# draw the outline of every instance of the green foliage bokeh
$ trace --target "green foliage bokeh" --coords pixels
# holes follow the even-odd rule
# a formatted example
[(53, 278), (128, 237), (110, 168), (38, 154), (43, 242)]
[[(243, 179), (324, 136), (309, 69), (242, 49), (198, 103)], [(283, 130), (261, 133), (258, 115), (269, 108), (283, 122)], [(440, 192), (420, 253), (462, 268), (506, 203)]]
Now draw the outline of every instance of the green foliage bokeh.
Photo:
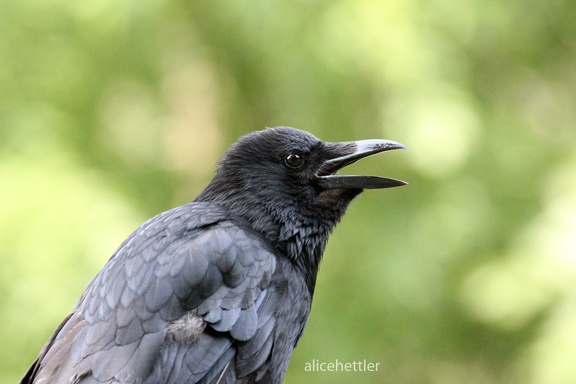
[[(115, 2), (104, 0), (0, 0), (0, 329), (0, 383), (16, 383), (60, 321), (68, 314), (84, 287), (128, 234), (151, 215), (192, 200), (210, 179), (219, 156), (239, 135), (268, 126), (291, 125), (332, 141), (385, 138), (403, 142), (411, 150), (380, 155), (351, 166), (347, 171), (386, 175), (410, 181), (409, 187), (365, 193), (355, 201), (329, 241), (307, 330), (294, 355), (285, 381), (289, 383), (500, 383), (559, 384), (576, 382), (576, 155), (576, 3), (568, 1), (393, 0), (203, 1), (152, 0)], [(307, 372), (304, 367), (312, 361), (364, 361), (381, 363), (377, 372)]]

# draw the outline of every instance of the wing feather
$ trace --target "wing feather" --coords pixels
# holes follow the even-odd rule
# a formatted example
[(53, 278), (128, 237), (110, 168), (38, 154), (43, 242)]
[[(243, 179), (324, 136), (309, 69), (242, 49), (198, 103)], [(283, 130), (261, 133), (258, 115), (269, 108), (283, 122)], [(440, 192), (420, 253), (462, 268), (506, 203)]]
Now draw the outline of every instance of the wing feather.
[[(255, 371), (266, 359), (270, 352), (274, 320), (272, 313), (276, 295), (268, 287), (276, 268), (276, 259), (267, 245), (246, 226), (230, 221), (225, 211), (208, 203), (193, 203), (161, 214), (148, 221), (127, 239), (88, 286), (71, 314), (49, 341), (21, 383), (44, 383), (73, 378), (78, 382), (123, 382), (127, 383), (156, 382), (196, 382), (236, 377), (235, 365), (230, 362), (240, 353), (240, 374), (245, 375)], [(176, 334), (167, 339), (167, 331), (173, 322), (190, 315), (201, 317), (207, 326), (197, 337), (178, 339)]]

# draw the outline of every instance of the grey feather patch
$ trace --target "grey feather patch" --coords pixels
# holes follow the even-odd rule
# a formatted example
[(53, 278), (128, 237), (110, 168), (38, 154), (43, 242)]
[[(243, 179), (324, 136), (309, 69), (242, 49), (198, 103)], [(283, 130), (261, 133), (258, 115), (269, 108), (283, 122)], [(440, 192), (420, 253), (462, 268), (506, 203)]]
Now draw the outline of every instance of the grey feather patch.
[(256, 310), (254, 306), (251, 306), (241, 311), (238, 319), (233, 326), (230, 331), (231, 336), (236, 340), (245, 341), (253, 337), (257, 329), (257, 322), (258, 324), (257, 314)]
[[(223, 310), (219, 311), (220, 313), (219, 319), (211, 324), (212, 328), (220, 332), (225, 332), (230, 330), (234, 325), (242, 313), (240, 308), (236, 308), (228, 310)], [(205, 320), (208, 321), (208, 315)], [(211, 314), (212, 312), (208, 313)]]
[(203, 318), (188, 312), (183, 315), (183, 316), (172, 322), (170, 324), (167, 331), (166, 338), (167, 340), (182, 344), (190, 344), (197, 340), (197, 339), (203, 331), (206, 323), (204, 322)]

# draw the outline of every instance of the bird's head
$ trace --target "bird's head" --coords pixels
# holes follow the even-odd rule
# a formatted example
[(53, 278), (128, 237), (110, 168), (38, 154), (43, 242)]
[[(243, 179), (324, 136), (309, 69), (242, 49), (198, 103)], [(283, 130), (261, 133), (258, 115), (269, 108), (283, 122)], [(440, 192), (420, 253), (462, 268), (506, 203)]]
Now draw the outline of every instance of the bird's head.
[(242, 137), (227, 151), (220, 161), (216, 175), (210, 184), (196, 200), (215, 202), (228, 207), (233, 213), (250, 221), (254, 227), (275, 242), (291, 244), (297, 254), (308, 235), (321, 237), (321, 253), (329, 233), (342, 216), (351, 200), (365, 189), (376, 189), (400, 186), (407, 183), (396, 179), (374, 176), (340, 175), (335, 173), (355, 161), (374, 154), (395, 149), (406, 149), (402, 144), (385, 140), (367, 140), (347, 142), (325, 142), (307, 132), (288, 127), (277, 127), (251, 133)]

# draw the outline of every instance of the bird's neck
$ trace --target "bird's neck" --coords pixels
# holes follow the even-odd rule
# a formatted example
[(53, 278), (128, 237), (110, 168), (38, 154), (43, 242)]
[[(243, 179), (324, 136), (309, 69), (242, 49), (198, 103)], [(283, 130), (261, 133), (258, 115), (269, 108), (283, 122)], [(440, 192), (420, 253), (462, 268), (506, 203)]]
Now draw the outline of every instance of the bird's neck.
[(294, 210), (290, 210), (290, 214), (284, 215), (277, 211), (261, 207), (251, 210), (246, 210), (244, 205), (241, 213), (232, 211), (248, 220), (254, 230), (262, 234), (276, 249), (279, 255), (291, 261), (302, 274), (311, 296), (314, 292), (318, 270), (329, 235), (336, 223), (324, 220), (320, 222), (317, 217), (311, 218), (299, 217)]
[(303, 275), (311, 295), (313, 294), (319, 267), (328, 238), (333, 229), (344, 213), (348, 204), (352, 198), (340, 201), (328, 209), (304, 209), (300, 205), (290, 206), (289, 200), (276, 195), (269, 199), (255, 199), (249, 192), (242, 188), (230, 188), (225, 190), (212, 188), (216, 183), (209, 185), (195, 200), (211, 202), (226, 208), (232, 217), (240, 217), (248, 221), (255, 231), (262, 234), (277, 250), (279, 255), (290, 260)]
[(329, 235), (332, 229), (331, 227), (318, 227), (314, 228), (303, 225), (298, 231), (290, 232), (281, 232), (278, 242), (278, 248), (297, 268), (302, 273), (311, 296), (313, 296), (317, 275), (327, 241)]

